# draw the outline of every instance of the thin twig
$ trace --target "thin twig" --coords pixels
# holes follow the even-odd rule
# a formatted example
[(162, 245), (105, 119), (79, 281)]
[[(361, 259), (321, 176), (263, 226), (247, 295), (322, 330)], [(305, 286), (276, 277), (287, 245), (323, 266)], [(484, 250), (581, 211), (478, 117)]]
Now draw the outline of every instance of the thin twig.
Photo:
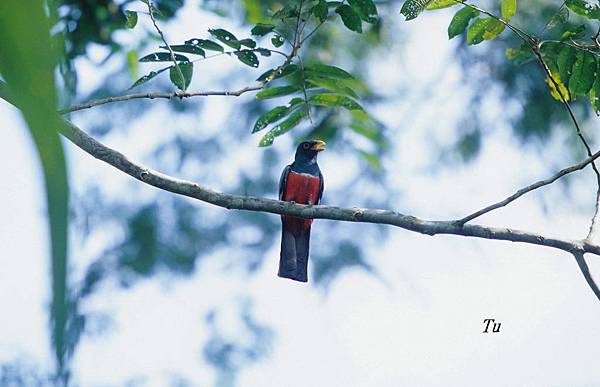
[(573, 254), (578, 265), (580, 270), (582, 273), (588, 285), (594, 293), (596, 297), (600, 300), (600, 291), (590, 272), (589, 268), (585, 260), (584, 254), (581, 252), (574, 252)]
[(544, 44), (549, 43), (554, 43), (572, 47), (578, 50), (582, 50), (587, 52), (597, 57), (600, 57), (600, 53), (591, 49), (590, 50), (591, 45), (587, 46), (578, 43), (574, 41), (571, 43), (565, 41), (555, 40), (549, 39), (551, 40), (545, 40), (541, 41), (538, 45), (540, 49)]
[(491, 211), (505, 206), (527, 193), (547, 185), (551, 184), (562, 177), (576, 171), (581, 170), (598, 158), (600, 155), (600, 150), (593, 155), (580, 163), (579, 163), (561, 170), (550, 177), (536, 182), (518, 190), (512, 195), (501, 201), (486, 207), (463, 218), (457, 221), (458, 224), (464, 224)]
[(237, 90), (229, 91), (204, 91), (188, 93), (186, 92), (167, 92), (141, 93), (137, 93), (120, 96), (116, 96), (93, 100), (61, 110), (60, 113), (65, 114), (94, 107), (101, 105), (115, 102), (119, 102), (136, 99), (167, 99), (180, 98), (180, 99), (198, 96), (239, 96), (247, 92), (260, 90), (265, 86), (266, 81), (253, 86), (248, 86)]
[[(199, 96), (239, 96), (247, 92), (260, 90), (280, 74), (283, 68), (291, 63), (298, 50), (293, 50), (289, 55), (277, 50), (269, 50), (275, 53), (285, 56), (286, 60), (264, 81), (252, 86), (247, 86), (238, 90), (228, 91), (210, 91), (188, 92), (162, 92), (140, 93), (129, 94), (121, 96), (113, 96), (101, 99), (91, 100), (87, 102), (69, 107), (59, 111), (60, 114), (65, 114), (94, 107), (105, 104), (116, 102), (120, 102), (135, 99), (169, 99), (178, 98), (182, 99)], [(205, 58), (207, 59), (221, 55), (234, 53), (238, 51), (229, 51), (231, 52), (219, 53)], [(204, 59), (202, 58), (195, 61)]]
[(199, 58), (191, 61), (191, 62), (195, 63), (214, 58), (225, 55), (229, 55), (229, 56), (249, 51), (256, 52), (262, 50), (267, 50), (273, 53), (283, 56), (287, 58), (288, 54), (278, 50), (269, 49), (261, 47), (258, 47), (253, 49), (244, 49), (228, 51), (221, 52)]
[(302, 83), (302, 89), (304, 102), (307, 115), (312, 126), (314, 123), (311, 114), (306, 87), (305, 69), (304, 68), (303, 62), (299, 57), (300, 75), (301, 73)]
[(599, 185), (596, 195), (595, 211), (591, 221), (587, 236), (586, 235), (586, 240), (591, 240), (594, 234), (600, 220), (600, 187)]
[(185, 78), (183, 74), (175, 57), (175, 54), (171, 47), (168, 43), (161, 30), (158, 26), (153, 13), (153, 5), (151, 0), (148, 0), (147, 3), (149, 11), (149, 15), (155, 28), (159, 34), (162, 40), (168, 49), (169, 53), (170, 53), (171, 59), (174, 64), (180, 78), (182, 87), (185, 90), (186, 86)]

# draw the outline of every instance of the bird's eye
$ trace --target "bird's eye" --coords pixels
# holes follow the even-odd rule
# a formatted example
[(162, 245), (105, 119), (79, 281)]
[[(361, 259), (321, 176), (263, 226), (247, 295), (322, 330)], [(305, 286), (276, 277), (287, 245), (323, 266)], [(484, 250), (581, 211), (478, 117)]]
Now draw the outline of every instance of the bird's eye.
[(310, 145), (310, 144), (306, 142), (306, 143), (303, 144), (303, 148), (305, 149), (309, 149)]

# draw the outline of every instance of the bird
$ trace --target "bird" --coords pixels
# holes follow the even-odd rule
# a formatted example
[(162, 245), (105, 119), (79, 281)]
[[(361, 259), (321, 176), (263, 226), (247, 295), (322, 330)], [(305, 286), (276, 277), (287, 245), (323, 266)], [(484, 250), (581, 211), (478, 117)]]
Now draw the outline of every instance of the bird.
[[(317, 155), (325, 149), (325, 142), (320, 140), (311, 140), (300, 143), (296, 150), (294, 162), (283, 169), (279, 185), (279, 200), (303, 204), (311, 205), (320, 203), (324, 188), (323, 176), (317, 163)], [(278, 275), (280, 277), (302, 282), (308, 282), (307, 272), (311, 226), (313, 220), (286, 215), (282, 215), (282, 233), (280, 257)]]

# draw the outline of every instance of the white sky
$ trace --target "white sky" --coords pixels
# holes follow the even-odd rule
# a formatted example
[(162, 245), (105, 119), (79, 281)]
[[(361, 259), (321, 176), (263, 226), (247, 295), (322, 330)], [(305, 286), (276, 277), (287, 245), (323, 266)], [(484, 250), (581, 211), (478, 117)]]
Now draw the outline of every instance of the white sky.
[[(213, 385), (213, 371), (202, 364), (201, 346), (207, 335), (201, 312), (214, 305), (233, 305), (242, 294), (253, 298), (256, 318), (274, 328), (276, 336), (270, 357), (242, 371), (237, 382), (244, 386), (480, 386), (578, 386), (599, 384), (600, 304), (587, 287), (572, 257), (554, 250), (524, 245), (447, 236), (427, 237), (395, 228), (380, 248), (367, 250), (367, 259), (383, 275), (383, 282), (360, 271), (345, 272), (335, 281), (328, 296), (311, 286), (294, 283), (276, 278), (278, 242), (267, 254), (272, 257), (250, 281), (223, 271), (223, 257), (215, 256), (203, 264), (200, 272), (186, 279), (163, 277), (141, 282), (129, 290), (104, 290), (85, 303), (88, 311), (109, 313), (114, 321), (104, 335), (83, 338), (73, 362), (75, 380), (83, 386), (116, 386), (133, 379), (134, 385), (161, 386), (170, 383), (172, 375), (180, 374), (196, 385)], [(455, 111), (469, 91), (459, 88), (458, 67), (452, 62), (452, 43), (444, 36), (449, 14), (440, 12), (397, 27), (408, 38), (402, 58), (392, 50), (376, 64), (372, 80), (375, 87), (405, 86), (402, 76), (412, 79), (415, 86), (447, 67), (437, 92), (406, 128), (403, 112), (419, 94), (418, 85), (406, 98), (406, 105), (379, 109), (375, 114), (394, 130), (395, 152), (385, 162), (394, 186), (402, 188), (403, 196), (394, 204), (397, 210), (432, 219), (446, 219), (460, 216), (495, 201), (569, 163), (563, 150), (571, 133), (555, 138), (541, 154), (516, 145), (502, 125), (485, 138), (481, 156), (475, 162), (434, 173), (426, 172), (434, 161), (430, 145), (450, 142)], [(0, 148), (0, 168), (5, 179), (0, 182), (0, 247), (0, 362), (23, 356), (33, 358), (42, 369), (51, 369), (46, 307), (49, 299), (48, 245), (40, 172), (22, 122), (12, 107), (0, 103), (0, 115), (5, 131)], [(501, 225), (575, 238), (585, 236), (594, 200), (593, 178), (587, 170), (572, 181), (571, 197), (557, 184), (526, 196), (509, 207), (477, 220), (488, 225)], [(86, 181), (102, 179), (118, 190), (129, 189), (130, 178), (68, 144), (73, 184), (82, 192)], [(188, 30), (215, 24), (215, 16), (206, 16), (189, 6), (185, 18), (165, 31), (172, 41), (188, 35)], [(110, 136), (110, 145), (140, 160), (153, 138), (132, 129), (130, 137)], [(501, 334), (482, 334), (484, 318), (494, 318), (502, 323)], [(330, 149), (320, 162), (324, 174), (335, 169), (335, 150)], [(315, 221), (312, 234), (327, 232), (328, 221)], [(587, 257), (594, 274), (600, 279), (598, 257)], [(224, 329), (236, 333), (235, 320), (225, 317)], [(353, 229), (358, 237), (362, 228), (374, 226), (356, 224)], [(249, 146), (247, 153), (258, 155), (261, 149)], [(335, 189), (337, 179), (332, 176), (327, 185)], [(141, 194), (151, 192), (151, 188), (139, 187)], [(500, 113), (490, 108), (490, 117)], [(216, 71), (217, 63), (205, 71)], [(256, 138), (243, 140), (255, 144)]]

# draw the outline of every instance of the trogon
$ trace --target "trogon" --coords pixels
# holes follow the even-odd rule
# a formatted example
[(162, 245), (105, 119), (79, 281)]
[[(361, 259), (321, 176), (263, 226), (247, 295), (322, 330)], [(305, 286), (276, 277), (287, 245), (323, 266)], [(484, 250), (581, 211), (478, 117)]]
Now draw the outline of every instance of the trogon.
[[(297, 148), (294, 162), (286, 167), (281, 176), (279, 187), (279, 199), (285, 201), (292, 201), (299, 204), (319, 204), (322, 197), (324, 186), (323, 176), (317, 163), (317, 157), (318, 153), (325, 150), (325, 141), (313, 140), (302, 142)], [(297, 217), (282, 215), (282, 236), (280, 258), (278, 276), (307, 283), (307, 269), (309, 252), (310, 234), (312, 219), (305, 219)]]

